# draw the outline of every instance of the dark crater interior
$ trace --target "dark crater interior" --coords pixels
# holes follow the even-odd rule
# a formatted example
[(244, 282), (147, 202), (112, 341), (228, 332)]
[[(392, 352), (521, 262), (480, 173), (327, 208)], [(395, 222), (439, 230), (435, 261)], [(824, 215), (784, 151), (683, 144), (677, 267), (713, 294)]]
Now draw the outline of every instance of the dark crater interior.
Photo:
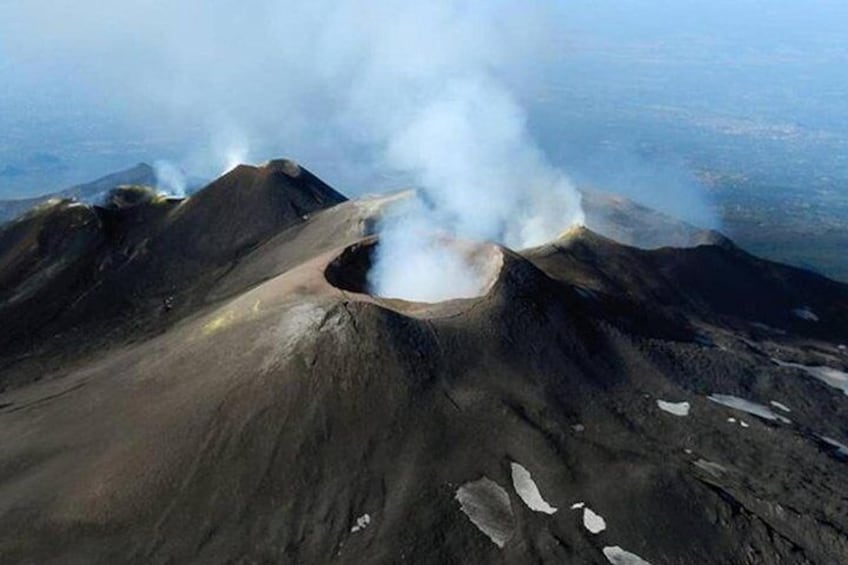
[(364, 294), (370, 294), (367, 277), (373, 263), (373, 258), (376, 247), (376, 239), (355, 243), (347, 248), (326, 267), (325, 276), (328, 282), (341, 290)]

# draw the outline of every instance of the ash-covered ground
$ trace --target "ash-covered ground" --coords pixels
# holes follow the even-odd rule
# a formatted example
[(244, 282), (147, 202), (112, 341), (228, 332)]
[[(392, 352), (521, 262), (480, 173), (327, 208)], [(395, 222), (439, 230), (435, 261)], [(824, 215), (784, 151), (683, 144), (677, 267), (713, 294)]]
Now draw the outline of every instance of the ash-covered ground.
[(278, 160), (259, 167), (239, 166), (186, 200), (166, 199), (140, 187), (116, 189), (98, 207), (68, 200), (45, 203), (0, 229), (0, 561), (14, 563), (838, 563), (848, 560), (848, 350), (848, 287), (818, 275), (753, 257), (716, 233), (700, 234), (685, 247), (635, 248), (581, 227), (543, 246), (519, 251), (484, 242), (466, 251), (484, 262), (485, 283), (477, 296), (428, 304), (370, 295), (367, 278), (381, 241), (374, 231), (390, 199), (349, 200), (291, 161)]

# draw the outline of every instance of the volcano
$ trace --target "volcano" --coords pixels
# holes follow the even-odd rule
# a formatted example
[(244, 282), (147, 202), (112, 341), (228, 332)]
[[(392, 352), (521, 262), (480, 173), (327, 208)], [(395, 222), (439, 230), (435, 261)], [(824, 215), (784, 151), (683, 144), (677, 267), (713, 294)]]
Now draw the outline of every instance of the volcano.
[(259, 166), (239, 166), (185, 200), (166, 199), (138, 186), (114, 189), (99, 207), (66, 200), (48, 201), (0, 228), (0, 560), (4, 563), (835, 563), (848, 562), (848, 286), (806, 271), (758, 259), (717, 234), (692, 247), (646, 249), (626, 246), (581, 227), (542, 247), (518, 251), (483, 243), (467, 251), (486, 266), (486, 284), (480, 295), (430, 304), (370, 295), (367, 277), (379, 239), (373, 231), (391, 196), (349, 200), (293, 161), (277, 160)]

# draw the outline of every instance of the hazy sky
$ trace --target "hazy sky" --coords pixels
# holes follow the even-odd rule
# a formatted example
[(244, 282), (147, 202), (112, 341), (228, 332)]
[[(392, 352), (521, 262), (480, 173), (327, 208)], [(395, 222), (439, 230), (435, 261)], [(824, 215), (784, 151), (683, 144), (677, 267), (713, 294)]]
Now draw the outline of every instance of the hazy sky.
[(350, 2), (323, 0), (306, 3), (260, 0), (188, 0), (182, 1), (2, 0), (0, 12), (0, 196), (19, 196), (91, 177), (140, 161), (167, 158), (197, 174), (214, 175), (235, 159), (258, 161), (277, 155), (293, 156), (349, 193), (386, 188), (408, 177), (409, 167), (391, 158), (388, 147), (418, 108), (462, 76), (489, 81), (515, 102), (527, 140), (545, 159), (578, 180), (641, 195), (641, 199), (706, 222), (695, 175), (700, 166), (736, 170), (750, 165), (753, 173), (768, 175), (772, 159), (780, 175), (794, 158), (800, 175), (848, 177), (844, 156), (848, 134), (848, 40), (844, 31), (848, 10), (846, 1), (735, 0), (731, 1), (588, 0), (459, 2), (436, 0), (420, 7), (395, 0)]

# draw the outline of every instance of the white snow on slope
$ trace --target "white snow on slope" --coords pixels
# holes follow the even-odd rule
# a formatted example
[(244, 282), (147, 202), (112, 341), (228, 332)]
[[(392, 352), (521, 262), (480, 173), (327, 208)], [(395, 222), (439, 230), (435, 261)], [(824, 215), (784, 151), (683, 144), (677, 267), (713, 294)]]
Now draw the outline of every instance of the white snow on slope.
[(722, 473), (727, 472), (727, 468), (722, 465), (708, 460), (703, 459), (699, 459), (693, 463), (695, 466), (712, 475), (716, 477), (721, 477)]
[(820, 318), (808, 307), (803, 307), (801, 308), (797, 308), (791, 311), (795, 316), (803, 320), (807, 321), (818, 322)]
[(683, 417), (688, 415), (691, 407), (689, 402), (683, 402), (675, 403), (657, 399), (656, 403), (659, 408), (664, 411), (674, 415)]
[(506, 490), (487, 477), (482, 477), (481, 479), (463, 484), (458, 488), (455, 498), (461, 504), (461, 509), (475, 526), (500, 548), (513, 536), (515, 524), (509, 496)]
[(791, 413), (791, 409), (786, 406), (786, 405), (776, 401), (773, 400), (769, 403), (773, 406), (787, 413)]
[(627, 551), (618, 546), (609, 546), (603, 548), (603, 552), (608, 561), (613, 565), (651, 565), (650, 563), (637, 555)]
[(788, 424), (792, 422), (788, 419), (775, 413), (768, 407), (737, 397), (731, 395), (713, 394), (708, 397), (709, 400), (736, 410), (742, 411), (770, 421), (777, 421)]
[(819, 436), (824, 442), (828, 444), (837, 449), (838, 453), (843, 456), (848, 457), (848, 446), (832, 438), (824, 436)]
[(525, 467), (512, 461), (511, 468), (513, 485), (516, 492), (525, 504), (532, 510), (549, 514), (554, 514), (558, 509), (551, 506), (548, 502), (544, 500), (540, 492), (529, 471)]
[(367, 513), (366, 513), (356, 519), (355, 524), (349, 532), (354, 533), (358, 532), (367, 528), (371, 521), (371, 516)]
[(598, 534), (606, 529), (606, 523), (603, 517), (594, 512), (590, 508), (586, 507), (583, 514), (583, 523), (585, 528), (592, 534)]
[(839, 370), (824, 366), (809, 366), (801, 364), (781, 361), (777, 359), (771, 359), (779, 366), (799, 369), (830, 386), (842, 390), (845, 395), (848, 395), (848, 373)]

